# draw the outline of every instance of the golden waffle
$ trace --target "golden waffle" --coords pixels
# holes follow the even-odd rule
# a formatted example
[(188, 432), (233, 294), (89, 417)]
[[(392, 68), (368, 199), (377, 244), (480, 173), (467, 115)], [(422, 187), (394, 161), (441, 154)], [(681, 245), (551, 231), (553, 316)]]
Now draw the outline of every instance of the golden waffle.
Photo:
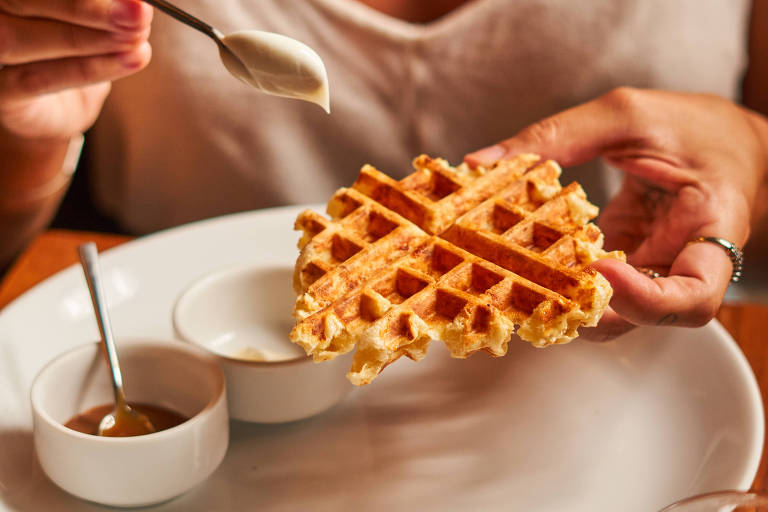
[(497, 357), (506, 354), (507, 343), (513, 333), (537, 346), (568, 342), (577, 336), (578, 326), (595, 326), (607, 305), (613, 290), (598, 272), (585, 267), (599, 258), (624, 255), (602, 251), (602, 233), (590, 221), (599, 210), (587, 201), (585, 193), (576, 182), (564, 188), (559, 184), (560, 167), (553, 161), (540, 162), (537, 155), (524, 154), (488, 168), (451, 167), (443, 160), (420, 156), (413, 161), (416, 172), (397, 182), (369, 165), (364, 166), (354, 186), (337, 191), (328, 204), (329, 219), (308, 209), (297, 217), (296, 228), (303, 231), (293, 285), (298, 296), (294, 312), (297, 322), (289, 337), (319, 362), (357, 348), (348, 378), (357, 386), (370, 382), (387, 365), (404, 355), (416, 360), (424, 356), (430, 339), (443, 340), (453, 357), (463, 358), (481, 349)]

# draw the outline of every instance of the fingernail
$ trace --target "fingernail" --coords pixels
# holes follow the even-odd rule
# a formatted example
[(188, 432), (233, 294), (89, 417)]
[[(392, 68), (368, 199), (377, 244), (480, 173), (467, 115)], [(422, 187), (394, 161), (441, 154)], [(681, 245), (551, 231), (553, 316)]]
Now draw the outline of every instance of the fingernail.
[(493, 145), (474, 152), (467, 155), (467, 161), (475, 166), (479, 165), (486, 166), (493, 164), (506, 154), (506, 149), (500, 145)]
[(142, 11), (140, 2), (133, 0), (115, 0), (110, 9), (110, 21), (119, 28), (136, 28), (140, 25), (141, 13)]

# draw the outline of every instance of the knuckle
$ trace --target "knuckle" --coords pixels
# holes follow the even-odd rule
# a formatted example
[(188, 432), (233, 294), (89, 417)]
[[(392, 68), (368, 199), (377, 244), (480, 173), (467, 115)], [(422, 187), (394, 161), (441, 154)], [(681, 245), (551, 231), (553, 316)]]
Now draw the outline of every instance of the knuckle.
[(601, 100), (610, 107), (617, 110), (629, 113), (635, 112), (640, 110), (645, 101), (647, 91), (629, 86), (622, 86), (614, 89), (602, 96)]
[(659, 101), (660, 97), (658, 91), (649, 90), (626, 86), (622, 86), (614, 89), (597, 99), (611, 115), (619, 116), (623, 121), (625, 131), (628, 138), (635, 138), (641, 141), (655, 140), (664, 137), (664, 124), (653, 120), (658, 116), (660, 106)]
[(560, 123), (556, 117), (550, 117), (541, 120), (527, 127), (520, 133), (519, 138), (526, 141), (527, 145), (534, 147), (545, 147), (556, 142)]

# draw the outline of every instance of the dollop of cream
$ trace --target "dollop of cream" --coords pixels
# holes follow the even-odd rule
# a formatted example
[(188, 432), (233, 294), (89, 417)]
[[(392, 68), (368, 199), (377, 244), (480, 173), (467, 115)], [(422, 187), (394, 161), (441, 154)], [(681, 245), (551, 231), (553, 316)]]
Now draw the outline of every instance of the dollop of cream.
[(284, 35), (256, 30), (246, 30), (232, 33), (221, 38), (220, 55), (225, 66), (235, 77), (265, 93), (278, 96), (301, 99), (321, 106), (326, 112), (330, 113), (329, 91), (327, 75), (323, 61), (315, 51), (304, 43)]

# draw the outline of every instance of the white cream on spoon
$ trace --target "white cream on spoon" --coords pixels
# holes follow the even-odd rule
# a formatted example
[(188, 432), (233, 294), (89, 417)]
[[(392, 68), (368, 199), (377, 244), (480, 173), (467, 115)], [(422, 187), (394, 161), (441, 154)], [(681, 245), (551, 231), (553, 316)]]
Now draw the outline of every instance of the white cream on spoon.
[(221, 37), (220, 56), (225, 66), (235, 77), (267, 94), (305, 100), (321, 106), (326, 112), (330, 112), (327, 74), (323, 62), (317, 53), (304, 43), (280, 34), (253, 30), (237, 32)]
[(164, 0), (143, 0), (180, 21), (202, 32), (212, 38), (219, 47), (220, 55), (224, 65), (235, 77), (265, 93), (282, 97), (297, 98), (317, 104), (330, 114), (328, 79), (324, 64), (316, 52), (303, 43), (289, 37), (274, 33), (252, 30), (236, 32), (225, 36), (216, 29), (183, 10)]

